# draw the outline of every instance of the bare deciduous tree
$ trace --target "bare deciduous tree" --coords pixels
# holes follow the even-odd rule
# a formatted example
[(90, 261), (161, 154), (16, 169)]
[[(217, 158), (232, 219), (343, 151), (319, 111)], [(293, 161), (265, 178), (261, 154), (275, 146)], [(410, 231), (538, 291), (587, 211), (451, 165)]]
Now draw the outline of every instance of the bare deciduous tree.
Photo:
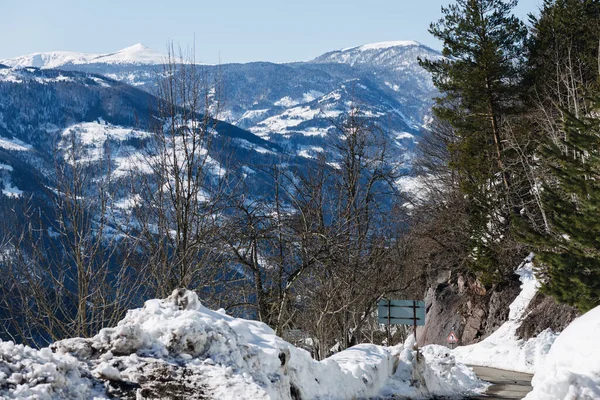
[(176, 56), (172, 45), (158, 84), (157, 99), (158, 97), (157, 113), (153, 116), (152, 137), (147, 147), (147, 152), (141, 164), (141, 177), (136, 178), (142, 184), (137, 188), (141, 200), (135, 216), (140, 225), (141, 245), (146, 256), (147, 285), (154, 296), (165, 297), (175, 288), (184, 287), (201, 291), (212, 286), (219, 273), (218, 262), (220, 258), (219, 251), (215, 247), (216, 232), (219, 228), (219, 199), (227, 182), (226, 171), (220, 164), (213, 147), (216, 123), (214, 116), (219, 110), (219, 84), (208, 79), (201, 66), (196, 64), (193, 54), (185, 58), (181, 52)]
[(13, 230), (13, 235), (5, 241), (4, 276), (0, 308), (7, 319), (2, 325), (5, 334), (16, 335), (19, 340), (34, 345), (73, 336), (87, 337), (94, 334), (102, 327), (114, 325), (136, 301), (139, 275), (131, 267), (132, 248), (125, 246), (112, 224), (112, 198), (110, 160), (109, 154), (105, 151), (98, 162), (84, 156), (78, 135), (74, 131), (64, 138), (56, 152), (54, 173), (45, 198), (35, 197), (25, 200), (23, 215), (15, 216), (17, 229)]

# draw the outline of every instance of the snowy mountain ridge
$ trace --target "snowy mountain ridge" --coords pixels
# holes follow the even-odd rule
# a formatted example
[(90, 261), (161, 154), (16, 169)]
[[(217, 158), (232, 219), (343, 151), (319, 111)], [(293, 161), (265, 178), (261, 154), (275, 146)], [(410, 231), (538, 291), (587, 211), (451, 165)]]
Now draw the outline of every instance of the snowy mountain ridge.
[(364, 51), (385, 49), (393, 47), (421, 46), (423, 45), (417, 41), (409, 40), (402, 40), (400, 41), (389, 41), (372, 43), (358, 46), (354, 46), (342, 49), (339, 51), (346, 52), (344, 51), (357, 50)]
[(59, 68), (68, 65), (76, 65), (102, 63), (109, 64), (140, 64), (144, 65), (161, 64), (165, 62), (167, 56), (157, 51), (149, 48), (140, 43), (138, 43), (112, 53), (99, 54), (65, 51), (43, 52), (31, 54), (4, 60), (0, 62), (10, 67), (33, 67), (45, 69)]
[[(149, 65), (156, 64), (163, 64), (166, 60), (166, 55), (156, 50), (150, 48), (140, 43), (133, 45), (111, 53), (102, 54), (68, 51), (61, 51), (39, 52), (1, 60), (0, 63), (10, 67), (33, 67), (46, 69), (57, 68), (67, 65), (98, 64), (145, 64)], [(321, 60), (325, 55), (337, 53), (351, 54), (357, 52), (378, 52), (384, 50), (396, 49), (397, 50), (408, 47), (427, 47), (416, 41), (409, 40), (378, 42), (355, 46), (329, 52), (324, 55), (318, 57), (314, 60)]]
[[(201, 65), (209, 81), (219, 79), (222, 83), (221, 94), (224, 106), (215, 117), (246, 131), (252, 145), (240, 140), (232, 141), (238, 151), (251, 158), (271, 158), (285, 154), (294, 158), (299, 163), (312, 163), (321, 152), (332, 157), (331, 138), (336, 136), (337, 125), (354, 105), (384, 132), (390, 144), (389, 153), (404, 173), (410, 172), (421, 127), (429, 112), (432, 97), (436, 92), (429, 75), (417, 64), (417, 57), (431, 58), (442, 57), (439, 53), (415, 42), (407, 40), (369, 44), (327, 54), (342, 53), (352, 58), (346, 63), (330, 58), (325, 54), (314, 61), (283, 64), (261, 62), (243, 64)], [(64, 130), (82, 123), (91, 123), (101, 117), (112, 126), (129, 129), (136, 128), (134, 118), (146, 106), (143, 93), (154, 93), (161, 63), (166, 60), (163, 55), (139, 43), (114, 53), (102, 54), (68, 52), (38, 53), (0, 62), (10, 68), (0, 68), (0, 83), (4, 84), (6, 103), (0, 106), (0, 137), (16, 138), (37, 148), (45, 138), (52, 136), (37, 120), (51, 123), (54, 129)], [(56, 115), (73, 114), (68, 122), (52, 117), (23, 120), (16, 103), (22, 103), (25, 95), (29, 103), (21, 105), (33, 110), (44, 107), (41, 97), (32, 93), (37, 90), (54, 92), (61, 99), (49, 111)], [(130, 108), (119, 107), (119, 117), (111, 119), (111, 110), (98, 111), (91, 105), (99, 100), (102, 107), (106, 95), (122, 91), (132, 94), (130, 98), (136, 105)], [(91, 114), (73, 113), (73, 108), (82, 107)], [(23, 83), (36, 83), (33, 87), (16, 87)], [(123, 83), (130, 85), (142, 91), (130, 91)]]
[(403, 71), (409, 69), (418, 75), (428, 74), (417, 63), (417, 57), (430, 58), (435, 54), (434, 58), (441, 58), (440, 53), (418, 42), (410, 40), (404, 40), (402, 41), (394, 41), (374, 43), (328, 52), (310, 61), (314, 63), (335, 63), (348, 64), (352, 66), (357, 66), (364, 65), (389, 68), (396, 71)]

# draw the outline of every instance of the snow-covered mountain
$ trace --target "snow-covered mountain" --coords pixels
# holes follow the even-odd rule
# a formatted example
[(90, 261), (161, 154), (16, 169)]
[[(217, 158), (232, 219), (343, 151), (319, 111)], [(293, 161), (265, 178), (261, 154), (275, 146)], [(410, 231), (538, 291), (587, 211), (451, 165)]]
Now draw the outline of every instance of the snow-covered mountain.
[(382, 66), (389, 66), (394, 68), (401, 69), (411, 63), (405, 61), (406, 50), (415, 51), (413, 50), (422, 51), (427, 47), (415, 41), (389, 41), (369, 44), (332, 51), (324, 54), (313, 60), (314, 62), (327, 63), (335, 62), (336, 63), (343, 63), (352, 65), (361, 64), (368, 64)]
[(165, 62), (166, 56), (158, 51), (149, 48), (139, 43), (112, 53), (100, 54), (85, 53), (65, 51), (35, 53), (1, 61), (2, 64), (11, 67), (33, 67), (45, 69), (51, 69), (63, 67), (69, 65), (96, 64), (126, 64), (143, 65), (160, 64)]
[[(315, 137), (314, 130), (324, 118), (330, 118), (332, 114), (340, 115), (347, 110), (350, 101), (358, 105), (368, 113), (379, 116), (381, 120), (390, 120), (389, 115), (401, 116), (383, 128), (395, 134), (405, 132), (415, 134), (429, 111), (435, 90), (428, 73), (418, 65), (417, 58), (440, 58), (441, 54), (414, 41), (397, 41), (370, 44), (326, 53), (308, 62), (281, 64), (261, 62), (204, 67), (210, 79), (218, 76), (223, 87), (222, 94), (223, 106), (221, 118), (266, 137), (281, 134), (303, 133)], [(158, 52), (138, 44), (114, 53), (101, 55), (65, 52), (41, 53), (0, 61), (9, 66), (49, 68), (55, 68), (100, 74), (129, 84), (150, 92), (154, 91), (157, 73), (165, 57)], [(288, 118), (301, 113), (301, 118)], [(340, 92), (348, 92), (346, 96), (340, 96)], [(327, 110), (321, 107), (326, 102)], [(298, 107), (305, 111), (299, 112)]]
[[(141, 169), (150, 127), (150, 115), (157, 115), (154, 106), (157, 102), (153, 96), (141, 90), (100, 75), (63, 70), (28, 68), (0, 68), (0, 162), (0, 204), (6, 199), (45, 193), (43, 187), (55, 168), (54, 159), (66, 141), (73, 136), (81, 146), (86, 161), (100, 162), (100, 154), (107, 149), (111, 154), (111, 168), (116, 180), (126, 178), (135, 169)], [(285, 158), (288, 166), (301, 168), (309, 160), (285, 152), (280, 146), (260, 138), (250, 132), (221, 121), (215, 121), (213, 146), (218, 149), (227, 146), (227, 154), (216, 153), (210, 161), (216, 175), (225, 168), (241, 170), (244, 165), (272, 165)], [(264, 186), (264, 172), (252, 171), (246, 167), (243, 172), (250, 187), (256, 188), (257, 193), (268, 191)], [(116, 201), (125, 200), (132, 194), (125, 187), (117, 196)]]
[[(336, 128), (352, 107), (359, 107), (362, 113), (378, 125), (390, 143), (389, 150), (397, 163), (410, 173), (415, 146), (420, 139), (422, 126), (427, 118), (435, 91), (429, 76), (418, 64), (418, 58), (440, 58), (439, 53), (414, 41), (396, 41), (371, 44), (329, 52), (311, 61), (283, 64), (260, 62), (214, 66), (203, 65), (208, 80), (220, 80), (222, 109), (216, 117), (239, 128), (245, 138), (233, 141), (245, 157), (255, 157), (262, 148), (261, 164), (269, 157), (273, 163), (279, 157), (294, 158), (294, 163), (311, 162), (320, 152), (332, 152), (331, 140), (336, 134)], [(38, 53), (1, 61), (7, 68), (0, 68), (0, 83), (5, 82), (4, 91), (0, 86), (0, 135), (9, 141), (16, 139), (32, 146), (49, 145), (55, 129), (63, 130), (78, 124), (97, 123), (99, 118), (118, 129), (138, 128), (140, 115), (147, 113), (147, 92), (154, 93), (165, 55), (139, 44), (109, 54), (97, 54), (66, 52)], [(35, 83), (32, 87), (18, 87), (23, 82)], [(53, 99), (51, 105), (41, 99), (49, 96)], [(30, 110), (31, 114), (23, 113), (24, 109)]]

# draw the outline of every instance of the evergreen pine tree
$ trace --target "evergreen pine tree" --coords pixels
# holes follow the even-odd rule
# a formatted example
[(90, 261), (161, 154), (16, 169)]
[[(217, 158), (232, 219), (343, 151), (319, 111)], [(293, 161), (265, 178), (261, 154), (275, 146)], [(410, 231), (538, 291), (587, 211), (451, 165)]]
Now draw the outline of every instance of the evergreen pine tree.
[[(537, 126), (536, 132), (540, 145), (536, 155), (538, 180), (542, 182), (540, 211), (543, 215), (544, 224), (519, 224), (518, 228), (525, 242), (534, 247), (536, 255), (535, 263), (542, 278), (543, 290), (562, 302), (573, 305), (584, 311), (600, 303), (600, 179), (598, 102), (591, 100), (589, 96), (598, 96), (599, 87), (598, 39), (600, 35), (600, 2), (593, 0), (545, 0), (539, 18), (532, 17), (532, 36), (529, 43), (528, 82), (532, 114)], [(535, 214), (526, 209), (530, 221), (536, 220)]]
[(578, 116), (586, 104), (585, 95), (598, 89), (598, 76), (599, 70), (598, 53), (600, 33), (600, 3), (596, 0), (545, 0), (538, 17), (530, 16), (532, 24), (531, 39), (528, 44), (528, 82), (536, 102), (542, 102), (551, 113), (560, 115), (558, 122), (562, 121), (562, 107)]
[[(536, 258), (541, 264), (545, 292), (552, 295), (560, 301), (578, 307), (581, 311), (586, 311), (600, 304), (600, 121), (597, 117), (577, 118), (571, 114), (567, 114), (564, 139), (557, 143), (551, 143), (544, 148), (542, 153), (549, 168), (550, 175), (543, 186), (542, 197), (552, 232), (537, 237)], [(595, 104), (592, 114), (597, 116), (600, 109), (600, 99)]]
[(448, 122), (452, 125), (456, 139), (450, 146), (451, 166), (457, 174), (461, 190), (468, 196), (471, 207), (469, 211), (473, 242), (472, 267), (489, 275), (496, 275), (499, 264), (493, 246), (501, 238), (505, 236), (510, 223), (511, 208), (509, 198), (511, 190), (511, 175), (506, 162), (510, 155), (505, 148), (504, 125), (508, 118), (517, 112), (519, 102), (520, 82), (523, 62), (522, 53), (527, 31), (523, 23), (510, 13), (516, 4), (515, 0), (458, 0), (455, 4), (442, 8), (443, 18), (430, 26), (430, 32), (444, 43), (442, 54), (447, 58), (440, 60), (420, 60), (420, 64), (432, 74), (433, 82), (443, 95), (438, 98), (434, 111), (437, 118)]

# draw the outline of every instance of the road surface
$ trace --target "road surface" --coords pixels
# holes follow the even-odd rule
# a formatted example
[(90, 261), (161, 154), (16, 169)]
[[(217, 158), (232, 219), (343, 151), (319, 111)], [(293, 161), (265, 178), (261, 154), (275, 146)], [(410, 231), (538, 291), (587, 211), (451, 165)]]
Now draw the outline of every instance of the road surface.
[(531, 381), (533, 375), (524, 373), (504, 370), (487, 367), (475, 366), (470, 366), (480, 379), (492, 383), (485, 394), (480, 396), (472, 397), (472, 399), (490, 400), (493, 399), (522, 399), (526, 394), (532, 390)]

